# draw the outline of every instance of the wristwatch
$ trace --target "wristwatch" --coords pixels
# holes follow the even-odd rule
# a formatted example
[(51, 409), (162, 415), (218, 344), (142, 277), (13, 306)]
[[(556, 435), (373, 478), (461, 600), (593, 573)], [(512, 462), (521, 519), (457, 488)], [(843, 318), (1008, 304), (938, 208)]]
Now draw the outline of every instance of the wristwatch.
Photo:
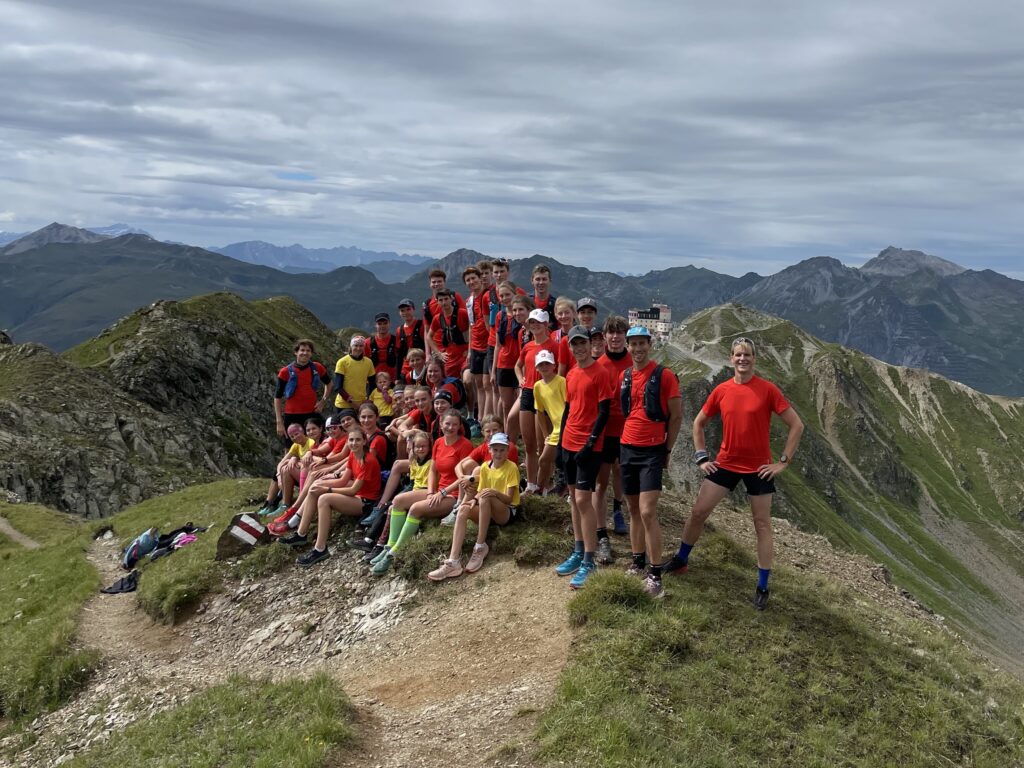
[(779, 458), (779, 462), (784, 464), (788, 463), (789, 459), (789, 458), (786, 453), (782, 453)]

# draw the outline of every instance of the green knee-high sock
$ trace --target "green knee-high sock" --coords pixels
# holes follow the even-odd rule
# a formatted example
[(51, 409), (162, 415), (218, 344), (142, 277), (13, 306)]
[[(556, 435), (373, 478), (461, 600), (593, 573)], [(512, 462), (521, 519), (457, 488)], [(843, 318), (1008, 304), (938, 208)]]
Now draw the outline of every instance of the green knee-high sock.
[(390, 526), (387, 544), (388, 547), (393, 547), (396, 543), (403, 528), (407, 517), (407, 512), (402, 510), (393, 509), (391, 515), (390, 522)]
[(400, 534), (391, 549), (392, 555), (400, 549), (412, 538), (416, 535), (421, 524), (419, 519), (411, 516), (407, 516)]

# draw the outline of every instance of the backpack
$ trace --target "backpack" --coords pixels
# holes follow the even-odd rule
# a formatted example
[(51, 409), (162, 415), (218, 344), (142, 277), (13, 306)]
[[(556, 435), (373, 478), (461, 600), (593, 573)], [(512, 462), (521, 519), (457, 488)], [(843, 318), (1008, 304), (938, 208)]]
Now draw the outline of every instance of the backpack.
[(377, 435), (383, 436), (386, 448), (384, 459), (379, 461), (382, 472), (382, 474), (390, 470), (397, 458), (397, 446), (395, 442), (388, 440), (384, 432), (379, 430), (367, 440), (367, 450), (369, 452), (370, 444)]
[[(298, 387), (298, 373), (294, 362), (287, 365), (288, 377), (284, 392), (284, 399), (288, 400), (294, 395)], [(318, 390), (321, 382), (315, 362), (311, 361), (308, 366), (311, 368), (312, 376), (311, 385), (314, 392)]]
[(409, 337), (404, 324), (400, 327), (397, 335), (399, 347), (403, 358), (409, 349), (414, 348), (425, 350), (425, 342), (423, 332), (423, 322), (418, 320), (414, 324), (411, 340), (411, 345), (408, 343)]
[(370, 341), (370, 357), (376, 366), (382, 363), (392, 369), (397, 369), (397, 353), (396, 349), (397, 345), (395, 334), (389, 334), (384, 360), (380, 360), (379, 354), (381, 350), (378, 345), (378, 341), (376, 335), (371, 336)]
[[(654, 422), (667, 422), (668, 416), (662, 409), (660, 401), (661, 378), (665, 366), (657, 365), (645, 384), (643, 397), (644, 411), (647, 418)], [(632, 378), (633, 367), (625, 369), (620, 387), (620, 403), (624, 416), (628, 417), (631, 410)]]
[(154, 551), (157, 547), (158, 530), (154, 527), (145, 531), (135, 538), (125, 549), (122, 554), (121, 563), (122, 568), (127, 571), (131, 571), (142, 557)]
[(446, 390), (452, 395), (452, 407), (459, 411), (467, 402), (467, 394), (464, 383), (460, 377), (450, 376), (443, 379), (437, 391)]

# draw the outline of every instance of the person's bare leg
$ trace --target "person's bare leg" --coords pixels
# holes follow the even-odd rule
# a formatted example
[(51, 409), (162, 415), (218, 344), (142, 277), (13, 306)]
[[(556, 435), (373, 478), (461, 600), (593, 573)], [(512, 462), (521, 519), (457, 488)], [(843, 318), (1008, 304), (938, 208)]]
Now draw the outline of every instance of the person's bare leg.
[(520, 410), (519, 417), (519, 425), (524, 444), (527, 484), (538, 486), (539, 463), (538, 450), (538, 436), (536, 428), (536, 416), (534, 412)]
[(476, 521), (478, 518), (478, 509), (475, 505), (469, 509), (463, 507), (459, 509), (453, 531), (452, 545), (450, 549), (449, 560), (454, 561), (458, 561), (461, 557), (461, 553), (467, 528), (467, 520), (472, 520)]
[(509, 438), (510, 444), (514, 444), (520, 433), (520, 400), (516, 398), (511, 406), (506, 419), (505, 430)]
[[(657, 515), (657, 504), (662, 492), (656, 491), (640, 492), (638, 499), (642, 521), (642, 527), (648, 555), (648, 561), (653, 565), (660, 565), (663, 561), (663, 543), (661, 530)], [(631, 527), (631, 542), (633, 536)]]
[(757, 545), (757, 553), (758, 567), (762, 569), (771, 569), (773, 558), (773, 536), (770, 513), (773, 494), (763, 494), (750, 497), (750, 500)]
[(705, 479), (702, 483), (693, 507), (683, 529), (682, 541), (690, 545), (696, 544), (704, 530), (704, 524), (719, 502), (730, 492), (724, 487)]
[(592, 491), (583, 491), (576, 489), (575, 494), (585, 548), (585, 552), (592, 553), (597, 551), (597, 524)]
[(629, 534), (632, 553), (637, 554), (647, 551), (647, 545), (642, 514), (641, 499), (639, 494), (635, 495), (630, 495), (625, 497), (630, 517), (630, 529)]
[(557, 451), (557, 447), (552, 445), (545, 444), (542, 449), (538, 464), (538, 485), (542, 491), (550, 489), (554, 473), (555, 455)]

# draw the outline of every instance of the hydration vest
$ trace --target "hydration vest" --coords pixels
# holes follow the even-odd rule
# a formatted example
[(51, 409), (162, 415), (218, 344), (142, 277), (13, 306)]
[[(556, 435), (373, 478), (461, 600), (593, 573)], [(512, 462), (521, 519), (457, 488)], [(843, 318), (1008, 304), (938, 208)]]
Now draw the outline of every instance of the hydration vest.
[[(290, 399), (295, 393), (298, 387), (298, 370), (295, 363), (291, 363), (287, 366), (288, 378), (284, 391), (284, 396), (285, 400)], [(311, 370), (311, 385), (314, 391), (319, 389), (321, 381), (315, 363), (311, 361), (308, 366)]]
[[(669, 416), (662, 409), (660, 399), (661, 379), (664, 366), (656, 365), (644, 387), (643, 399), (644, 411), (647, 418), (653, 422), (667, 422)], [(624, 371), (622, 382), (620, 386), (620, 403), (624, 417), (628, 418), (631, 410), (632, 382), (633, 366)]]
[(397, 335), (398, 345), (404, 355), (411, 348), (426, 350), (423, 332), (423, 321), (417, 320), (414, 325), (411, 337), (411, 346), (407, 343), (410, 337), (404, 324), (400, 328)]
[(450, 323), (442, 311), (439, 316), (441, 331), (441, 346), (446, 347), (453, 345), (467, 345), (468, 343), (464, 333), (458, 326), (458, 315), (459, 309), (457, 306), (453, 312), (454, 322)]
[(383, 363), (393, 370), (397, 368), (397, 344), (395, 334), (389, 334), (383, 362), (380, 358), (381, 349), (378, 345), (378, 340), (376, 335), (372, 336), (370, 340), (370, 359), (377, 365)]

